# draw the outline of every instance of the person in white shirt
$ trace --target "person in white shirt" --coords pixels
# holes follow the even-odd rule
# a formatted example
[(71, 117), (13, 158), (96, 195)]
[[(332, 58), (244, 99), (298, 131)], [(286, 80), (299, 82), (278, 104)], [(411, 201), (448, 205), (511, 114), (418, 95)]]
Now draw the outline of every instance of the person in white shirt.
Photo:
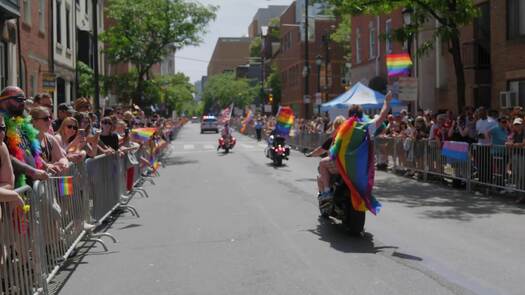
[(487, 112), (485, 108), (484, 107), (480, 107), (477, 111), (479, 120), (476, 123), (476, 131), (478, 135), (478, 143), (482, 145), (489, 145), (491, 144), (491, 140), (484, 135), (490, 130), (498, 125), (497, 121), (496, 121), (492, 118), (487, 116)]

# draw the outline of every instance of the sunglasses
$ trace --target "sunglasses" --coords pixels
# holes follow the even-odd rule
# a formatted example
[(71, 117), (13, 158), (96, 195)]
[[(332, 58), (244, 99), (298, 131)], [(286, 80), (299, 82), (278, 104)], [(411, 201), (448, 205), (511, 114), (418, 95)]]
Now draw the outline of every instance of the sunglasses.
[(0, 125), (0, 133), (1, 131), (5, 132), (6, 130), (6, 125)]
[(100, 123), (103, 125), (112, 125), (112, 122), (106, 121)]
[(23, 96), (19, 95), (20, 96), (15, 96), (9, 97), (9, 99), (13, 99), (17, 101), (18, 103), (22, 103), (25, 102), (26, 98), (27, 97)]
[(66, 127), (69, 129), (78, 130), (78, 127), (74, 125), (67, 125)]

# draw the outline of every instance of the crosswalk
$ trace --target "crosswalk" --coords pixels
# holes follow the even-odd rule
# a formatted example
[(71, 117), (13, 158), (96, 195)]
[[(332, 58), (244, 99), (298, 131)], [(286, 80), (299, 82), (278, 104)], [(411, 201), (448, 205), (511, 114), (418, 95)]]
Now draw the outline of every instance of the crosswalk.
[[(203, 142), (205, 143), (199, 143), (172, 144), (174, 152), (189, 152), (196, 151), (194, 152), (201, 151), (216, 151), (217, 147), (217, 143)], [(250, 144), (242, 143), (237, 143), (233, 150), (243, 150), (247, 151), (254, 150), (262, 150), (266, 147), (266, 143), (262, 142), (258, 143), (254, 143)]]

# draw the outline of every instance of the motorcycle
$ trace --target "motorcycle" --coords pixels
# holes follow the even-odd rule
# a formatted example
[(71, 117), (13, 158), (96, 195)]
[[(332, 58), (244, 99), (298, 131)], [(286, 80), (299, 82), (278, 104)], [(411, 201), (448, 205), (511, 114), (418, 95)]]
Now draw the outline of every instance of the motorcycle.
[(351, 193), (341, 176), (332, 176), (331, 183), (333, 194), (333, 199), (326, 201), (319, 201), (319, 208), (322, 217), (327, 218), (332, 217), (341, 221), (346, 230), (352, 235), (361, 236), (364, 234), (364, 227), (366, 216), (365, 212), (356, 211), (353, 207), (351, 199)]
[(218, 141), (219, 143), (219, 149), (223, 149), (225, 153), (229, 153), (230, 150), (234, 147), (236, 143), (236, 139), (233, 137), (229, 137), (223, 138), (225, 137), (220, 137)]
[(286, 145), (284, 137), (279, 136), (275, 137), (273, 135), (269, 137), (271, 146), (268, 146), (265, 151), (266, 157), (272, 159), (273, 164), (277, 167), (282, 166), (283, 160), (289, 160), (288, 156), (290, 155), (290, 147)]

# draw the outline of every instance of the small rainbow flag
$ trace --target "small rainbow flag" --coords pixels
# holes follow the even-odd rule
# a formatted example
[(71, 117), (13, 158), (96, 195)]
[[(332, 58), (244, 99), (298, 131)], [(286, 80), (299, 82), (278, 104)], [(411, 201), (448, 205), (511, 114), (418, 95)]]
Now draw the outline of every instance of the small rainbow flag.
[(387, 55), (387, 63), (388, 77), (407, 76), (409, 75), (409, 69), (413, 64), (410, 57), (407, 52), (400, 54), (391, 54)]
[(145, 142), (149, 140), (157, 130), (156, 128), (140, 128), (136, 129), (132, 129), (132, 138), (135, 140)]
[(374, 182), (375, 171), (374, 166), (374, 153), (373, 148), (368, 131), (368, 123), (364, 122), (356, 117), (352, 117), (340, 126), (338, 131), (334, 139), (334, 144), (330, 150), (330, 156), (335, 161), (340, 174), (345, 182), (350, 191), (352, 204), (356, 211), (364, 212), (367, 210), (375, 215), (379, 212), (381, 205), (372, 195), (372, 190)]
[(73, 194), (73, 178), (70, 176), (66, 177), (62, 177), (58, 178), (58, 185), (59, 195), (62, 196), (72, 196)]
[(294, 115), (293, 110), (289, 107), (280, 107), (278, 114), (276, 118), (276, 124), (275, 129), (277, 133), (281, 135), (288, 136), (291, 128), (294, 122)]

